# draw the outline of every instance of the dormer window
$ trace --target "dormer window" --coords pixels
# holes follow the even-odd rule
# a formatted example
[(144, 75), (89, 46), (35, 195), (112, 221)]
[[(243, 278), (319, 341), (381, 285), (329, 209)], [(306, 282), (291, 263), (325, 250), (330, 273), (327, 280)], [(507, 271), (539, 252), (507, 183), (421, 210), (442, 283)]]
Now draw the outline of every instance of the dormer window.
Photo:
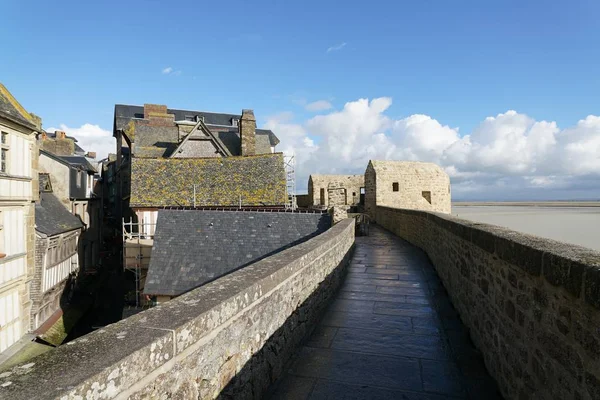
[(232, 126), (234, 127), (238, 127), (239, 121), (238, 119), (232, 118), (231, 123), (232, 121)]
[(200, 121), (204, 122), (204, 116), (196, 115), (195, 118), (195, 122), (200, 122)]
[(196, 116), (187, 116), (186, 114), (185, 119), (187, 121), (194, 122), (198, 122), (196, 120)]

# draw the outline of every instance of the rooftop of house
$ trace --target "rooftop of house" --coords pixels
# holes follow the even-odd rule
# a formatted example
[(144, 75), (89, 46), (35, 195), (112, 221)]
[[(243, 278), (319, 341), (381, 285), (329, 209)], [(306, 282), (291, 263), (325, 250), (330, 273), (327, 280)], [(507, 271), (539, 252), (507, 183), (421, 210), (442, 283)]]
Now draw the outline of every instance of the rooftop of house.
[(79, 218), (70, 213), (57, 197), (53, 193), (49, 174), (40, 174), (39, 185), (40, 195), (40, 199), (35, 206), (35, 219), (36, 231), (47, 236), (51, 236), (70, 231), (82, 228), (83, 224)]
[(54, 160), (70, 167), (75, 168), (81, 169), (91, 173), (95, 173), (98, 172), (85, 156), (79, 155), (56, 155), (52, 153), (45, 150), (40, 150), (40, 154), (46, 155)]
[[(169, 124), (147, 124), (144, 112), (144, 106), (126, 105), (116, 104), (115, 109), (115, 130), (123, 130), (131, 139), (135, 138), (135, 157), (168, 157), (172, 155), (184, 138), (179, 128), (194, 124), (201, 119), (217, 141), (217, 146), (224, 146), (229, 155), (236, 156), (241, 155), (240, 137), (238, 127), (238, 123), (241, 118), (240, 114), (216, 113), (200, 111), (170, 109), (166, 109), (167, 115), (173, 115), (173, 121)], [(255, 129), (256, 154), (271, 153), (271, 148), (278, 144), (279, 140), (271, 130), (261, 129)]]
[(24, 107), (19, 103), (3, 84), (0, 83), (0, 116), (4, 117), (14, 122), (32, 129), (38, 129), (41, 122), (38, 117), (26, 111)]
[(133, 158), (131, 162), (131, 183), (130, 206), (135, 207), (205, 206), (237, 206), (241, 204), (245, 206), (283, 206), (287, 200), (285, 171), (281, 152), (244, 157), (206, 158)]
[(309, 214), (287, 213), (185, 210), (159, 210), (154, 245), (144, 292), (151, 295), (177, 296), (251, 263), (304, 241), (327, 230), (331, 224), (329, 214)]

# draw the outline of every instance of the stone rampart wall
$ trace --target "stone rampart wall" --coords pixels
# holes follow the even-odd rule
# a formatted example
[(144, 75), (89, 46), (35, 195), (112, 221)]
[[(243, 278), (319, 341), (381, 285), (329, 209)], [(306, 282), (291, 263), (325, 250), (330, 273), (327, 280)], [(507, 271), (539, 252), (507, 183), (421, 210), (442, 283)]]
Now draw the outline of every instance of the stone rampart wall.
[(600, 399), (600, 253), (580, 247), (523, 234), (494, 226), (470, 222), (446, 215), (419, 211), (377, 207), (374, 216), (377, 223), (427, 252), (475, 344), (483, 353), (486, 365), (507, 399)]
[(295, 349), (312, 328), (340, 282), (354, 242), (354, 221), (348, 218), (317, 237), (246, 267), (168, 302), (87, 335), (34, 359), (30, 363), (0, 373), (0, 398), (20, 399), (45, 398), (75, 399), (124, 398), (136, 399), (149, 398), (210, 398), (261, 399), (270, 384), (280, 376), (284, 365)]

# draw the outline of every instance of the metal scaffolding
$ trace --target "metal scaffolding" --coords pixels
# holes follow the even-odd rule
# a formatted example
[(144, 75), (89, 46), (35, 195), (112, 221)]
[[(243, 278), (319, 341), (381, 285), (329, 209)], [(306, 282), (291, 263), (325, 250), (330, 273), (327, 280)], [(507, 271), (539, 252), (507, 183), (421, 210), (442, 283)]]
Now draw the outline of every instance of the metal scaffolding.
[(291, 210), (296, 210), (297, 206), (296, 199), (296, 194), (295, 171), (295, 157), (292, 153), (291, 155), (284, 155), (284, 164), (286, 175), (286, 179), (287, 201), (284, 208)]
[(140, 307), (140, 295), (147, 271), (150, 258), (149, 252), (151, 251), (156, 224), (144, 221), (143, 223), (134, 222), (133, 218), (129, 218), (129, 222), (122, 221), (123, 242), (123, 265), (125, 270), (133, 273), (135, 278), (135, 293), (136, 307)]

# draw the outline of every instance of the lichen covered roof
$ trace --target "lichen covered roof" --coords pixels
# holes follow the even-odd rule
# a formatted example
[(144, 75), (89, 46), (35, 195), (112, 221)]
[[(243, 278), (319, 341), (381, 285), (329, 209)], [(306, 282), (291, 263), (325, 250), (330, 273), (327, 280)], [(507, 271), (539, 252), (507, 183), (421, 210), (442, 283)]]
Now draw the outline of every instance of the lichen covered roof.
[(19, 123), (30, 128), (34, 129), (36, 128), (34, 119), (31, 114), (26, 111), (25, 109), (14, 97), (3, 84), (0, 84), (0, 114), (15, 122)]
[(202, 206), (236, 206), (240, 204), (248, 206), (277, 206), (285, 204), (287, 198), (285, 173), (282, 153), (241, 157), (207, 158), (198, 159), (190, 158), (155, 159), (145, 158), (131, 158), (131, 189), (130, 206), (135, 207)]

